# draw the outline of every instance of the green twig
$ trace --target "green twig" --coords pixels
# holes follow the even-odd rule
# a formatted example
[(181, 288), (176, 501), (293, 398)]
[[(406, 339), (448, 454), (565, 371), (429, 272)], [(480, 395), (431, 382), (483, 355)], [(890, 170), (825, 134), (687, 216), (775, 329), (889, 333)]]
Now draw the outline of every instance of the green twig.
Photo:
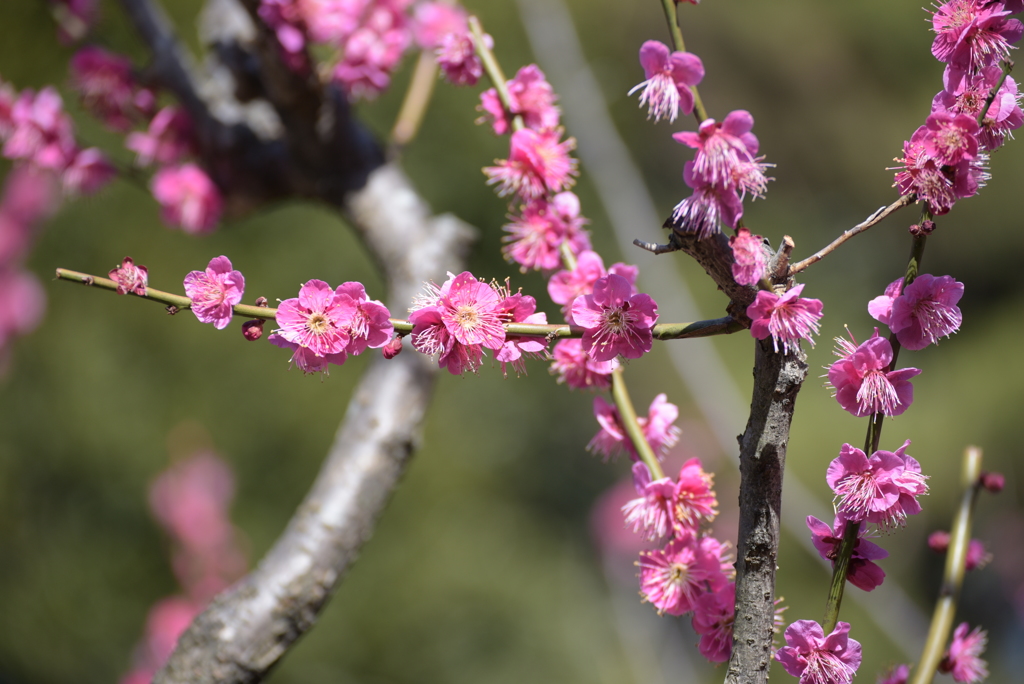
[(649, 469), (652, 481), (666, 477), (650, 445), (647, 441), (638, 422), (636, 412), (624, 381), (622, 368), (621, 367), (612, 372), (612, 395), (620, 416), (622, 424), (640, 459)]
[(521, 115), (512, 115), (512, 106), (510, 93), (507, 86), (506, 78), (493, 52), (487, 45), (481, 23), (477, 17), (470, 15), (468, 22), (473, 37), (473, 41), (476, 52), (480, 59), (485, 72), (495, 89), (506, 113), (511, 119), (512, 128), (517, 131), (525, 127)]

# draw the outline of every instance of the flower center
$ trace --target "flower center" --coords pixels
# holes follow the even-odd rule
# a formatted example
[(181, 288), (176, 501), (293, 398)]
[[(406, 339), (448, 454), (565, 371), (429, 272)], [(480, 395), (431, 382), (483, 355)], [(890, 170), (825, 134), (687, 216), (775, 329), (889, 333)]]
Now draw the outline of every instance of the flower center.
[(315, 335), (322, 335), (327, 333), (331, 329), (332, 324), (329, 318), (321, 312), (314, 312), (307, 317), (306, 328)]
[(470, 331), (476, 329), (480, 324), (480, 319), (478, 311), (475, 307), (468, 305), (459, 305), (456, 309), (454, 317), (459, 327), (465, 330)]

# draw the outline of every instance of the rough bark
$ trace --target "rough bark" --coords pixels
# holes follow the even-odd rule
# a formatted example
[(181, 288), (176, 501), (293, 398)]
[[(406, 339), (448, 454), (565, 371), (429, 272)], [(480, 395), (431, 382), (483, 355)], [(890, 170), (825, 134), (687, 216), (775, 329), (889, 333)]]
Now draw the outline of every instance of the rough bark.
[(740, 514), (737, 551), (736, 606), (732, 652), (725, 680), (727, 684), (760, 684), (767, 681), (772, 654), (776, 563), (778, 552), (782, 483), (786, 452), (796, 397), (808, 372), (803, 352), (784, 354), (774, 352), (772, 340), (768, 339), (755, 344), (754, 386), (749, 419), (744, 433), (739, 436), (741, 481), (739, 498)]
[[(207, 37), (233, 87), (218, 91), (197, 71), (155, 0), (121, 0), (122, 7), (153, 55), (148, 76), (175, 94), (195, 121), (202, 160), (234, 211), (245, 211), (278, 198), (303, 197), (322, 201), (346, 216), (380, 266), (388, 285), (390, 309), (402, 312), (426, 280), (443, 280), (446, 270), (459, 270), (473, 231), (452, 216), (434, 217), (397, 164), (386, 163), (380, 147), (352, 115), (346, 97), (335, 86), (320, 84), (314, 75), (296, 75), (281, 64), (274, 36), (256, 17), (256, 1), (209, 0)], [(370, 536), (415, 447), (437, 374), (436, 362), (409, 351), (389, 361), (377, 356), (360, 382), (316, 481), (283, 533), (255, 570), (216, 598), (181, 637), (166, 666), (153, 678), (156, 683), (259, 682), (289, 649), (309, 629)], [(262, 105), (263, 126), (247, 116), (262, 111), (251, 104)]]

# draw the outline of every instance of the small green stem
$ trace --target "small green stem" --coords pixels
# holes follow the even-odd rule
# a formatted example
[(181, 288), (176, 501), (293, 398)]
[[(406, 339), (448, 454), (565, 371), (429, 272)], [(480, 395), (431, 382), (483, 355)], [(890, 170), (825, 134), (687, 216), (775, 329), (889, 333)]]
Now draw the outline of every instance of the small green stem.
[(1013, 67), (1013, 62), (1009, 60), (1004, 60), (1001, 64), (1002, 72), (1001, 76), (996, 85), (991, 88), (990, 92), (985, 101), (984, 105), (981, 109), (978, 116), (977, 122), (979, 126), (983, 126), (985, 117)]
[(625, 430), (640, 459), (649, 469), (653, 481), (665, 477), (664, 473), (638, 422), (636, 412), (624, 381), (622, 367), (612, 372), (612, 382), (611, 391)]
[[(685, 43), (681, 29), (679, 25), (677, 7), (675, 0), (662, 0), (662, 5), (672, 39), (673, 46), (675, 51), (682, 52), (686, 51)], [(691, 86), (690, 89), (693, 94), (694, 100), (694, 115), (698, 125), (708, 118), (707, 114), (698, 90), (696, 86)]]
[(860, 523), (847, 522), (844, 534), (837, 557), (833, 563), (833, 569), (832, 580), (830, 585), (822, 627), (824, 632), (827, 636), (835, 629), (838, 619), (853, 550), (857, 544), (860, 528)]
[[(722, 318), (694, 322), (658, 324), (651, 329), (653, 337), (660, 340), (685, 339), (730, 334), (746, 328), (730, 317)], [(541, 325), (518, 323), (508, 323), (503, 326), (507, 334), (514, 335), (552, 338), (581, 338), (584, 332), (584, 328), (562, 324)], [(99, 276), (59, 268), (55, 271), (57, 279), (78, 283), (116, 292), (118, 285), (115, 281)], [(178, 310), (191, 308), (191, 301), (188, 297), (177, 295), (147, 287), (145, 299), (173, 306)], [(237, 305), (233, 307), (234, 313), (247, 318), (275, 320), (277, 308)], [(391, 318), (391, 322), (396, 332), (405, 334), (412, 331), (414, 325), (407, 320)]]
[(910, 680), (911, 684), (930, 684), (942, 659), (953, 621), (966, 569), (966, 558), (971, 535), (973, 513), (980, 487), (982, 451), (979, 447), (969, 446), (965, 451), (962, 469), (961, 484), (963, 491), (961, 502), (952, 526), (943, 578), (928, 634), (918, 665)]
[(523, 118), (519, 115), (512, 116), (511, 105), (511, 97), (507, 85), (507, 80), (492, 50), (487, 46), (481, 24), (478, 18), (471, 15), (468, 20), (476, 53), (480, 57), (484, 70), (495, 89), (504, 108), (506, 113), (511, 119), (512, 129), (518, 131), (524, 127)]
[(573, 252), (568, 240), (563, 240), (559, 246), (559, 250), (562, 262), (566, 270), (571, 271), (575, 271), (577, 264), (577, 260)]

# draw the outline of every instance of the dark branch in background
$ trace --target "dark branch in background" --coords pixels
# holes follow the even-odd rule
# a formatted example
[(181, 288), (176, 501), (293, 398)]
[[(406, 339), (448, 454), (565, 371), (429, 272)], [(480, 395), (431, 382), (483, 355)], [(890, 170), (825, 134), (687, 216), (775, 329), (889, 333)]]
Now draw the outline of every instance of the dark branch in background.
[(740, 513), (737, 548), (736, 607), (732, 652), (725, 680), (726, 684), (762, 684), (767, 681), (772, 657), (776, 563), (778, 552), (783, 470), (796, 397), (808, 372), (803, 352), (784, 354), (774, 352), (771, 338), (755, 343), (754, 384), (750, 415), (744, 433), (739, 437), (741, 482), (739, 499)]
[[(454, 217), (433, 217), (402, 171), (386, 163), (379, 147), (352, 116), (345, 95), (335, 87), (321, 85), (314, 76), (296, 76), (281, 63), (273, 35), (255, 18), (256, 0), (246, 1), (247, 13), (230, 0), (210, 0), (234, 28), (236, 39), (221, 31), (214, 52), (231, 62), (238, 99), (265, 98), (279, 119), (280, 136), (261, 136), (246, 121), (222, 121), (200, 83), (161, 9), (151, 0), (121, 0), (122, 5), (153, 54), (153, 76), (179, 98), (196, 123), (202, 158), (232, 207), (245, 210), (274, 199), (294, 196), (317, 199), (339, 210), (359, 232), (370, 253), (380, 264), (389, 288), (388, 305), (400, 312), (426, 279), (442, 280), (446, 270), (458, 270), (472, 231)], [(366, 541), (416, 445), (437, 372), (436, 364), (422, 355), (407, 353), (387, 362), (378, 356), (361, 380), (318, 477), (286, 529), (255, 570), (219, 596), (184, 633), (165, 667), (153, 678), (157, 683), (258, 682), (312, 625)]]

